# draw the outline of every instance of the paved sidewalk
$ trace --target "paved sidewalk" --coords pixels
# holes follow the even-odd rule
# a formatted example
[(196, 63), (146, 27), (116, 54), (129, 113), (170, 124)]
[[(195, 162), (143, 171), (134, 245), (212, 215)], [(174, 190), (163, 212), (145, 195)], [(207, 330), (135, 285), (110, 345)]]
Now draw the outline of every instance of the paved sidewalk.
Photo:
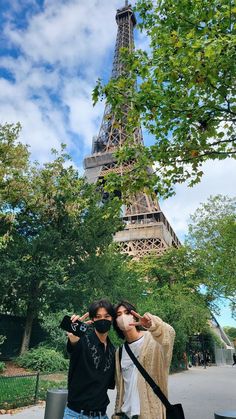
[(43, 419), (44, 417), (44, 405), (37, 405), (32, 407), (19, 410), (19, 412), (14, 414), (5, 414), (0, 416), (3, 419), (19, 419)]
[[(236, 367), (227, 366), (221, 367), (216, 367), (212, 366), (205, 369), (201, 367), (193, 367), (188, 371), (171, 375), (169, 379), (169, 398), (172, 403), (181, 402), (184, 407), (186, 419), (214, 419), (214, 412), (220, 410), (236, 410)], [(35, 406), (23, 410), (13, 415), (7, 414), (2, 416), (3, 419), (44, 419), (44, 406)], [(111, 402), (108, 408), (108, 416), (110, 417), (114, 410), (115, 391), (110, 391), (109, 395)]]
[(169, 396), (171, 403), (181, 402), (184, 408), (186, 419), (214, 419), (214, 412), (225, 410), (233, 410), (236, 412), (236, 369), (231, 366), (226, 366), (218, 367), (212, 366), (205, 369), (202, 367), (193, 367), (188, 371), (170, 376), (169, 385)]

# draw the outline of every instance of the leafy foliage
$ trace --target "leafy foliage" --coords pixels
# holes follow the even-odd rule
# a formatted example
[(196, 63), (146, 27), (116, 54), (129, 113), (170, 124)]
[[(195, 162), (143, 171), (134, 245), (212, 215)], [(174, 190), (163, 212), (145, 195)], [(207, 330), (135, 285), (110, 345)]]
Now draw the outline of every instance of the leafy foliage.
[[(76, 170), (71, 166), (65, 167), (69, 157), (62, 150), (61, 154), (54, 152), (54, 159), (40, 167), (37, 163), (33, 165), (28, 163), (27, 174), (24, 179), (24, 192), (16, 201), (12, 200), (12, 196), (4, 195), (4, 186), (0, 210), (3, 215), (1, 226), (4, 230), (6, 224), (5, 213), (12, 214), (11, 233), (11, 238), (0, 251), (0, 261), (2, 286), (0, 293), (1, 310), (15, 314), (27, 316), (27, 338), (23, 346), (27, 349), (33, 318), (38, 317), (42, 312), (47, 313), (52, 309), (56, 311), (64, 308), (68, 305), (78, 305), (82, 307), (87, 304), (87, 293), (94, 285), (98, 288), (96, 274), (96, 268), (113, 239), (113, 234), (121, 227), (120, 214), (120, 203), (117, 198), (102, 204), (100, 193), (91, 185), (87, 185), (84, 179), (80, 178)], [(13, 150), (17, 141), (18, 132), (13, 132), (15, 143), (10, 144)]]
[(25, 186), (27, 178), (27, 174), (29, 154), (27, 146), (20, 143), (17, 140), (21, 128), (19, 123), (15, 125), (11, 124), (0, 125), (0, 202), (0, 248), (5, 245), (11, 238), (11, 230), (14, 220), (15, 214), (14, 210), (22, 201), (25, 195), (26, 190)]
[(61, 353), (53, 349), (46, 348), (42, 346), (35, 349), (31, 349), (24, 354), (17, 358), (17, 363), (21, 366), (28, 369), (35, 371), (48, 372), (48, 373), (53, 372), (63, 371), (67, 370), (68, 366), (68, 362)]
[[(1, 346), (4, 342), (6, 340), (6, 336), (0, 335), (0, 348)], [(5, 369), (5, 365), (4, 362), (0, 362), (0, 372), (1, 372)], [(1, 354), (1, 349), (0, 351), (0, 356)]]
[(178, 366), (190, 337), (194, 334), (208, 330), (207, 321), (210, 317), (210, 313), (204, 296), (200, 293), (199, 286), (204, 276), (201, 267), (194, 261), (192, 253), (189, 249), (183, 247), (179, 249), (171, 249), (159, 257), (153, 256), (144, 257), (140, 262), (133, 262), (133, 268), (138, 271), (142, 280), (143, 292), (138, 302), (138, 309), (142, 312), (146, 311), (155, 314), (174, 327), (176, 335), (172, 366), (174, 368)]
[[(181, 358), (190, 335), (205, 331), (206, 322), (210, 315), (208, 307), (221, 295), (230, 297), (233, 308), (235, 292), (235, 201), (224, 197), (211, 198), (193, 217), (188, 240), (189, 245), (167, 251), (159, 258), (152, 255), (138, 262), (120, 254), (113, 240), (114, 233), (122, 227), (120, 219), (120, 202), (117, 198), (101, 203), (101, 196), (94, 186), (88, 185), (68, 163), (68, 158), (63, 149), (61, 153), (55, 153), (52, 161), (42, 166), (29, 164), (27, 150), (22, 147), (22, 166), (19, 158), (19, 168), (13, 170), (15, 175), (2, 175), (0, 210), (1, 214), (0, 237), (10, 230), (9, 238), (0, 249), (0, 265), (2, 286), (0, 290), (0, 299), (1, 311), (26, 316), (26, 335), (30, 338), (30, 327), (34, 318), (40, 318), (49, 335), (47, 345), (62, 351), (65, 340), (64, 333), (59, 331), (58, 326), (63, 315), (75, 313), (83, 314), (91, 301), (105, 296), (114, 303), (120, 299), (128, 299), (137, 305), (140, 312), (150, 311), (172, 324), (176, 330), (175, 363)], [(18, 132), (11, 127), (12, 142), (7, 152), (16, 150)], [(38, 348), (32, 362), (44, 363), (42, 352), (47, 349)], [(12, 194), (6, 181), (14, 178), (16, 183), (12, 187)], [(207, 290), (204, 295), (200, 292), (203, 284)], [(6, 218), (6, 214), (11, 215), (11, 222)], [(18, 185), (20, 193), (16, 193)], [(4, 169), (7, 174), (8, 166)]]
[(231, 341), (236, 341), (236, 327), (228, 326), (226, 326), (225, 325), (224, 330), (228, 336)]
[(204, 268), (206, 273), (206, 278), (204, 283), (209, 299), (214, 300), (221, 297), (230, 299), (232, 310), (232, 314), (235, 315), (235, 307), (236, 273), (235, 269), (236, 255), (235, 237), (236, 233), (236, 212), (235, 214), (236, 203), (235, 199), (219, 195), (214, 197), (210, 197), (206, 203), (201, 205), (193, 215), (189, 227), (188, 239), (187, 240), (189, 244), (195, 251), (196, 256)]
[[(105, 97), (115, 113), (118, 122), (122, 121), (122, 111), (127, 102), (133, 102), (125, 122), (131, 138), (118, 153), (118, 158), (122, 161), (130, 160), (130, 155), (135, 155), (136, 163), (131, 172), (126, 173), (122, 179), (112, 174), (112, 182), (122, 186), (125, 194), (127, 185), (131, 191), (156, 184), (159, 195), (167, 196), (173, 193), (173, 185), (185, 181), (191, 186), (200, 181), (203, 174), (202, 163), (208, 160), (223, 159), (236, 156), (235, 140), (236, 104), (235, 100), (236, 50), (236, 10), (232, 1), (224, 0), (203, 1), (197, 0), (164, 1), (136, 0), (136, 9), (140, 18), (139, 29), (147, 34), (149, 41), (149, 50), (138, 50), (131, 53), (123, 50), (120, 55), (125, 70), (122, 76), (112, 80), (104, 87), (100, 80), (93, 93), (94, 103), (101, 97)], [(148, 148), (134, 144), (132, 133), (141, 121), (146, 131), (155, 137), (155, 144)], [(155, 163), (156, 167), (154, 175), (144, 169)], [(136, 90), (136, 79), (138, 79), (138, 86)], [(129, 177), (132, 182), (128, 182)]]
[(4, 362), (0, 361), (0, 373), (4, 372), (4, 371), (6, 367)]
[[(66, 308), (61, 311), (56, 312), (56, 307), (60, 307), (59, 303), (55, 303), (48, 314), (41, 315), (41, 324), (49, 336), (46, 344), (59, 350), (65, 351), (65, 340), (66, 342), (65, 332), (58, 329), (58, 325), (65, 314), (71, 315), (75, 313), (82, 315), (87, 311), (89, 305), (94, 300), (106, 297), (109, 300), (114, 303), (122, 299), (129, 299), (132, 294), (132, 300), (136, 303), (140, 297), (143, 287), (140, 281), (140, 277), (138, 273), (132, 269), (126, 256), (122, 255), (117, 251), (116, 247), (113, 243), (102, 256), (89, 259), (80, 274), (81, 280), (84, 284), (83, 286), (84, 292), (81, 299), (79, 293), (75, 295), (74, 300), (72, 297), (76, 286), (77, 278), (71, 278), (64, 292), (64, 296), (69, 296), (67, 305), (63, 299), (60, 301), (60, 305)], [(115, 334), (111, 331), (112, 339), (117, 346), (119, 342), (116, 338)]]
[(67, 315), (70, 309), (69, 307), (67, 308), (69, 309), (56, 312), (51, 312), (43, 316), (41, 320), (41, 325), (43, 329), (47, 332), (48, 338), (44, 343), (44, 345), (48, 346), (49, 348), (53, 348), (57, 351), (61, 352), (61, 353), (65, 352), (65, 350), (66, 332), (59, 328), (59, 325), (65, 315)]

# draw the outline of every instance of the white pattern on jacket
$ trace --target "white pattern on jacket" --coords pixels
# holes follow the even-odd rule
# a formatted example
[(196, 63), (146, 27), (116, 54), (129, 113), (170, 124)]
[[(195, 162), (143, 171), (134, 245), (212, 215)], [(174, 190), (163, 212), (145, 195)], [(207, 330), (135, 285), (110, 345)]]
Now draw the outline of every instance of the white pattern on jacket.
[[(158, 317), (148, 313), (152, 321), (152, 325), (148, 330), (144, 332), (144, 339), (139, 359), (139, 361), (157, 384), (158, 384), (165, 395), (168, 396), (168, 379), (170, 363), (171, 363), (175, 332), (173, 328), (168, 324), (164, 322)], [(138, 388), (140, 400), (141, 412), (139, 418), (142, 419), (166, 419), (165, 410), (164, 406), (140, 373), (138, 371)], [(124, 386), (121, 372), (119, 356), (119, 350), (116, 351), (116, 380), (117, 394), (115, 408), (116, 413), (121, 412), (121, 407), (123, 402)], [(120, 419), (120, 416), (114, 414), (111, 419)]]

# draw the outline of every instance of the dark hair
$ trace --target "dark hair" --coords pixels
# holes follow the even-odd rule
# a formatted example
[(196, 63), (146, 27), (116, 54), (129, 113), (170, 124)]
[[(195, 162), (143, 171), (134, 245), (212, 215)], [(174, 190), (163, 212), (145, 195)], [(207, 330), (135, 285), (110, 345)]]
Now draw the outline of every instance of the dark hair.
[(100, 299), (93, 302), (88, 308), (89, 314), (90, 319), (92, 319), (95, 317), (96, 317), (98, 309), (101, 308), (105, 308), (110, 316), (114, 319), (115, 315), (115, 311), (113, 306), (108, 300), (104, 299)]
[[(116, 320), (117, 316), (117, 312), (119, 308), (119, 307), (124, 306), (130, 314), (131, 312), (131, 310), (136, 311), (136, 307), (127, 301), (123, 300), (125, 301), (120, 301), (119, 303), (114, 306), (115, 316), (113, 323), (113, 327), (117, 334), (119, 338), (124, 339), (125, 337), (123, 332), (118, 326)], [(136, 329), (138, 330), (142, 330), (144, 329), (140, 326), (136, 326)], [(133, 317), (137, 320), (138, 320), (135, 316)]]

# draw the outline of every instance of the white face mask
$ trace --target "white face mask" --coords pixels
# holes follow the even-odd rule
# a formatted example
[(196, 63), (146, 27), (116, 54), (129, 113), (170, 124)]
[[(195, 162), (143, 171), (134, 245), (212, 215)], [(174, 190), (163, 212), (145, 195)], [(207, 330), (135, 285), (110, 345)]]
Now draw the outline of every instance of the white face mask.
[(130, 330), (135, 326), (130, 326), (129, 324), (134, 322), (134, 319), (132, 314), (124, 314), (122, 315), (117, 317), (116, 321), (118, 326), (122, 331), (126, 331)]

